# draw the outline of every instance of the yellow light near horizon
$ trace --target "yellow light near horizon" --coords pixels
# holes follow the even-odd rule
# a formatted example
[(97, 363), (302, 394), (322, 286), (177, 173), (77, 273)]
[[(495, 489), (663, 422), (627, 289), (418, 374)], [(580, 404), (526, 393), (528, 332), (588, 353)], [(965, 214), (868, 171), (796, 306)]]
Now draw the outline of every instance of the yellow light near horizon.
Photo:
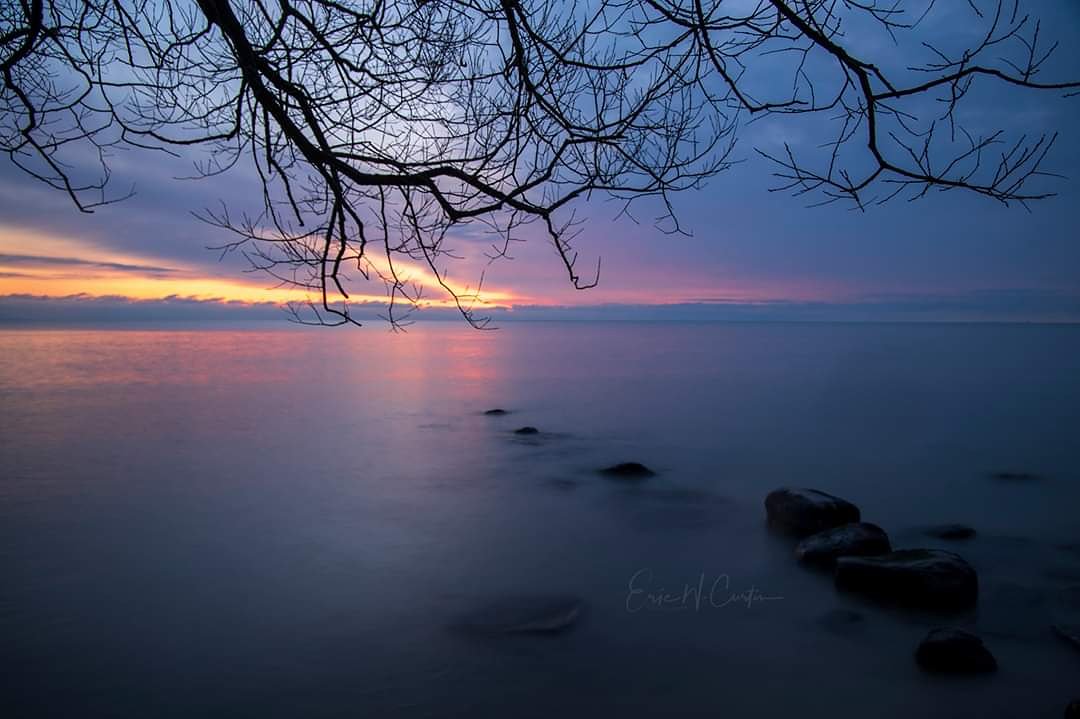
[[(65, 278), (35, 277), (0, 277), (0, 295), (30, 295), (57, 298), (77, 296), (100, 297), (114, 296), (136, 301), (159, 300), (170, 298), (255, 304), (264, 303), (283, 304), (295, 302), (321, 301), (317, 295), (302, 288), (270, 287), (234, 282), (217, 278), (168, 278), (123, 276), (117, 277)], [(386, 295), (350, 293), (349, 302), (385, 304), (388, 300)], [(454, 307), (453, 301), (448, 298), (425, 298), (419, 304), (434, 307)], [(328, 298), (332, 302), (338, 302), (342, 299), (338, 294)], [(485, 300), (482, 304), (490, 308), (499, 304)]]
[[(0, 255), (20, 255), (27, 258), (17, 263), (0, 261), (0, 295), (32, 295), (56, 298), (78, 296), (100, 297), (113, 296), (139, 301), (179, 298), (207, 301), (283, 304), (293, 302), (321, 301), (318, 294), (301, 287), (268, 286), (264, 276), (253, 275), (251, 280), (210, 275), (200, 266), (113, 252), (90, 242), (15, 228), (0, 226)], [(455, 303), (430, 270), (410, 262), (395, 262), (396, 275), (410, 287), (419, 285), (423, 290), (422, 306), (454, 307)], [(509, 307), (517, 298), (510, 292), (485, 289), (478, 298), (475, 290), (464, 284), (444, 280), (445, 284), (466, 303), (484, 307)], [(349, 302), (385, 304), (389, 299), (385, 294), (361, 291), (349, 294)], [(370, 262), (377, 273), (389, 276), (389, 266), (383, 258), (376, 258)], [(74, 259), (86, 264), (61, 265), (50, 261)], [(353, 287), (364, 291), (366, 284), (354, 283)], [(340, 302), (342, 298), (335, 293), (329, 301)], [(376, 278), (370, 286), (382, 288)], [(44, 258), (38, 264), (29, 258)]]

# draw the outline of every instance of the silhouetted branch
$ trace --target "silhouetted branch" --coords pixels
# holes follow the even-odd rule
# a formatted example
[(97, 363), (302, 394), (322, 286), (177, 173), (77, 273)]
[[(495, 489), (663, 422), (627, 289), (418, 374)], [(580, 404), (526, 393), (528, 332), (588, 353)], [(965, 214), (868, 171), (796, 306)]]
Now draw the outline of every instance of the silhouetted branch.
[[(106, 194), (111, 148), (136, 147), (177, 154), (195, 147), (198, 176), (214, 176), (244, 164), (258, 176), (262, 213), (234, 219), (225, 207), (199, 216), (234, 236), (220, 251), (243, 251), (253, 269), (314, 296), (310, 307), (293, 307), (295, 321), (350, 324), (350, 282), (381, 280), (391, 303), (386, 316), (395, 327), (408, 324), (408, 311), (422, 303), (422, 285), (441, 287), (471, 324), (484, 328), (482, 284), (453, 281), (447, 271), (461, 256), (452, 245), (467, 231), (490, 233), (489, 262), (510, 258), (509, 248), (532, 223), (549, 239), (575, 288), (595, 287), (601, 264), (579, 271), (573, 206), (596, 193), (616, 197), (627, 214), (643, 198), (654, 198), (663, 209), (657, 225), (665, 232), (682, 232), (670, 198), (729, 167), (737, 130), (747, 119), (817, 117), (827, 124), (814, 148), (788, 143), (783, 152), (759, 150), (778, 166), (779, 189), (861, 208), (902, 195), (917, 199), (931, 190), (967, 190), (1004, 203), (1024, 203), (1053, 194), (1036, 182), (1057, 136), (974, 129), (961, 109), (976, 83), (1072, 94), (1078, 83), (1041, 77), (1057, 45), (1043, 41), (1039, 23), (1021, 12), (1019, 0), (963, 4), (983, 32), (965, 48), (946, 47), (928, 28), (935, 0), (765, 0), (735, 3), (725, 0), (273, 0), (17, 0), (0, 9), (0, 147), (31, 176), (68, 194), (81, 211), (123, 198)], [(915, 64), (897, 67), (867, 54), (873, 32)]]

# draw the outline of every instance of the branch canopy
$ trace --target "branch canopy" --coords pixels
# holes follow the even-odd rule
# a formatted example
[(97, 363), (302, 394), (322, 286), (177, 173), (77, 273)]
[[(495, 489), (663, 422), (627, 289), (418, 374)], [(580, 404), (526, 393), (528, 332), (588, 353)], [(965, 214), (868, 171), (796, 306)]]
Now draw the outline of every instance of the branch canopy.
[[(23, 171), (63, 192), (84, 212), (124, 196), (110, 194), (109, 149), (126, 146), (193, 157), (200, 175), (217, 175), (241, 165), (257, 177), (262, 212), (234, 218), (227, 207), (205, 211), (202, 218), (234, 234), (223, 250), (242, 250), (256, 268), (317, 296), (304, 316), (319, 323), (349, 323), (350, 282), (379, 279), (386, 284), (392, 323), (421, 298), (400, 267), (420, 266), (446, 290), (470, 323), (485, 324), (475, 313), (483, 278), (469, 287), (448, 280), (452, 238), (471, 227), (491, 234), (489, 260), (507, 257), (525, 224), (535, 223), (549, 239), (574, 286), (587, 289), (598, 281), (599, 266), (579, 270), (574, 206), (596, 193), (630, 205), (655, 197), (667, 210), (658, 223), (665, 232), (681, 232), (669, 198), (730, 167), (737, 132), (750, 121), (801, 117), (816, 141), (758, 150), (776, 166), (777, 187), (822, 203), (847, 202), (861, 209), (902, 195), (915, 199), (934, 189), (971, 191), (1009, 205), (1049, 197), (1043, 165), (1054, 143), (1054, 134), (1012, 136), (962, 112), (965, 100), (982, 86), (1074, 93), (1080, 84), (1043, 75), (1055, 48), (1017, 0), (937, 2), (933, 0), (159, 0), (17, 0), (0, 8), (0, 146)], [(935, 30), (937, 12), (967, 14), (964, 44)]]

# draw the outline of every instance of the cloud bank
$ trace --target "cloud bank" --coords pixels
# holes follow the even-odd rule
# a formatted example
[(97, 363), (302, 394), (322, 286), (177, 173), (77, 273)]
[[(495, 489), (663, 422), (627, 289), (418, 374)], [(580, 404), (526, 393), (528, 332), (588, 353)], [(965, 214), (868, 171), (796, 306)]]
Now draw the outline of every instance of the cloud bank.
[[(487, 314), (496, 324), (521, 321), (671, 321), (784, 322), (1047, 322), (1080, 323), (1080, 293), (1075, 294), (1028, 289), (971, 292), (947, 295), (889, 295), (860, 297), (842, 301), (775, 300), (755, 302), (717, 298), (701, 298), (694, 301), (663, 304), (525, 305), (491, 309)], [(106, 324), (130, 322), (166, 325), (177, 322), (213, 323), (219, 321), (271, 321), (285, 325), (292, 317), (284, 305), (271, 302), (248, 302), (175, 296), (152, 300), (135, 300), (127, 297), (75, 295), (58, 298), (23, 294), (0, 296), (0, 324), (8, 326), (51, 324)], [(419, 309), (410, 318), (419, 321), (463, 321), (456, 311), (442, 306)], [(383, 322), (386, 306), (375, 301), (353, 305), (357, 318), (375, 323)]]

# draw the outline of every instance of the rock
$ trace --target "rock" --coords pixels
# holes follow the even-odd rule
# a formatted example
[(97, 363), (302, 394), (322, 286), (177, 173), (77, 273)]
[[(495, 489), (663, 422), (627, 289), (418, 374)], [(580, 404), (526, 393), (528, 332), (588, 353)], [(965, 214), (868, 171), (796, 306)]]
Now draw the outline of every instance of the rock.
[(1040, 479), (1041, 477), (1035, 473), (1021, 472), (1004, 471), (991, 473), (991, 477), (997, 480), (1019, 482), (1027, 482)]
[(600, 473), (609, 477), (624, 479), (640, 479), (655, 476), (655, 472), (642, 464), (635, 462), (624, 462), (607, 467), (599, 470)]
[(800, 488), (782, 488), (773, 491), (764, 499), (769, 525), (791, 534), (803, 537), (842, 525), (860, 521), (860, 512), (855, 505), (842, 499), (814, 489)]
[(465, 617), (460, 624), (461, 628), (473, 634), (490, 636), (507, 635), (557, 635), (571, 630), (583, 615), (586, 607), (584, 601), (576, 597), (558, 596), (523, 596), (500, 599)]
[(536, 427), (530, 426), (524, 426), (514, 430), (514, 434), (519, 435), (535, 435), (539, 433), (539, 431)]
[(1080, 698), (1069, 703), (1066, 708), (1064, 715), (1065, 719), (1080, 719)]
[(1053, 627), (1054, 632), (1066, 641), (1072, 644), (1075, 648), (1080, 649), (1080, 626), (1075, 625), (1055, 624)]
[(795, 559), (805, 563), (831, 567), (835, 564), (836, 559), (843, 556), (873, 556), (891, 552), (890, 541), (885, 531), (875, 524), (859, 522), (837, 527), (810, 536), (799, 542), (795, 549)]
[(978, 636), (955, 628), (939, 628), (931, 631), (917, 648), (915, 655), (917, 663), (925, 670), (932, 672), (962, 674), (994, 672), (997, 668), (997, 661)]
[(901, 604), (929, 609), (948, 610), (964, 609), (975, 604), (978, 593), (978, 581), (976, 572), (963, 558), (951, 552), (923, 549), (910, 549), (896, 551), (876, 557), (843, 557), (837, 560), (835, 580), (839, 588), (858, 592)]
[(975, 536), (976, 530), (969, 526), (961, 524), (945, 524), (928, 528), (925, 533), (929, 536), (946, 540), (962, 540), (971, 538)]
[(487, 410), (483, 413), (486, 416), (503, 416), (509, 413), (507, 410), (499, 408), (495, 408)]

